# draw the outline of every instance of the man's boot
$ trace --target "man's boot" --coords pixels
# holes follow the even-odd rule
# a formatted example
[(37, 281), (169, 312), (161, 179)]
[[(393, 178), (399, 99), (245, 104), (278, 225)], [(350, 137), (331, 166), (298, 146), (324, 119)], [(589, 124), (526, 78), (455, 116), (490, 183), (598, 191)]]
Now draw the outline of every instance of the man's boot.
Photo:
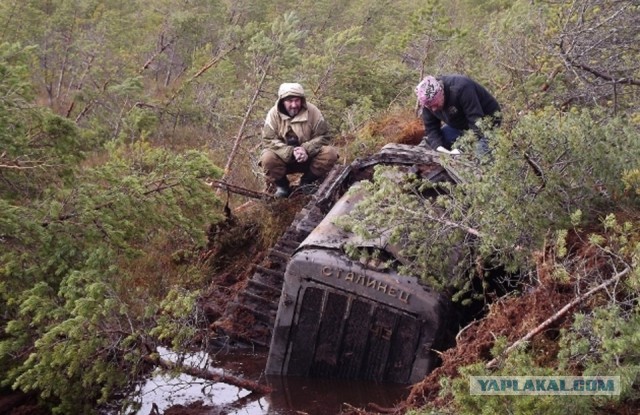
[(288, 197), (290, 193), (290, 189), (289, 182), (286, 176), (282, 178), (275, 181), (274, 183), (276, 186), (276, 191), (274, 195), (277, 198), (284, 198)]
[(310, 172), (305, 172), (300, 179), (299, 185), (302, 186), (312, 184), (317, 181), (319, 177)]
[(319, 178), (310, 172), (306, 172), (300, 179), (299, 184), (299, 189), (306, 195), (310, 195), (314, 193), (318, 188), (318, 184), (317, 182)]

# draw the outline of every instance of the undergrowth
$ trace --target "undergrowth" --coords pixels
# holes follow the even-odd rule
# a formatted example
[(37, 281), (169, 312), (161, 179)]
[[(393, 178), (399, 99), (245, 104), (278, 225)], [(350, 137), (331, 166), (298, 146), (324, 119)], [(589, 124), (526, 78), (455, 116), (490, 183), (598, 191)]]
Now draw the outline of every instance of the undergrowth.
[[(396, 175), (379, 168), (373, 181), (364, 184), (369, 194), (344, 225), (365, 237), (383, 228), (391, 233), (393, 242), (403, 246), (401, 254), (413, 261), (401, 271), (421, 277), (428, 284), (443, 290), (451, 286), (461, 294), (476, 288), (472, 280), (486, 281), (499, 269), (526, 282), (522, 292), (500, 298), (488, 307), (488, 316), (460, 332), (456, 348), (442, 352), (443, 364), (422, 382), (415, 385), (406, 404), (410, 414), (445, 413), (465, 414), (516, 413), (520, 414), (622, 412), (638, 403), (637, 385), (640, 368), (639, 270), (640, 246), (638, 205), (640, 142), (638, 129), (623, 119), (608, 119), (597, 111), (573, 111), (563, 114), (545, 110), (523, 116), (508, 129), (492, 132), (493, 164), (476, 163), (465, 138), (459, 142), (464, 156), (444, 159), (447, 166), (453, 167), (465, 179), (463, 184), (439, 189), (439, 197), (423, 197), (424, 191), (410, 175), (399, 183)], [(541, 397), (469, 395), (468, 375), (597, 375), (621, 377), (622, 391), (620, 397)], [(605, 286), (553, 321), (550, 326), (517, 349), (503, 355), (506, 347), (516, 342), (578, 296), (607, 282)], [(499, 357), (498, 368), (486, 368), (487, 361)]]

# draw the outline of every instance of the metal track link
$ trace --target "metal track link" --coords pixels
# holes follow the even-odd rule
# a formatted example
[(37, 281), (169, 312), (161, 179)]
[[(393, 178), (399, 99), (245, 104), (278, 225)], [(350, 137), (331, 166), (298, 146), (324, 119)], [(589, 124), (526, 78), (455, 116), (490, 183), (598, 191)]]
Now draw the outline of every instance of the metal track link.
[[(336, 187), (331, 186), (343, 171), (345, 166), (337, 166), (329, 174), (314, 196), (296, 216), (290, 225), (266, 256), (260, 264), (255, 265), (255, 271), (248, 282), (245, 290), (239, 293), (237, 297), (228, 304), (221, 320), (227, 320), (227, 324), (218, 324), (222, 327), (231, 327), (234, 332), (224, 333), (237, 341), (244, 342), (257, 346), (268, 346), (275, 318), (287, 263), (300, 244), (319, 223), (326, 213), (318, 205), (318, 200), (324, 200), (329, 198), (326, 193), (332, 191)], [(244, 326), (240, 331), (240, 321)], [(253, 324), (253, 327), (246, 327), (247, 324)]]

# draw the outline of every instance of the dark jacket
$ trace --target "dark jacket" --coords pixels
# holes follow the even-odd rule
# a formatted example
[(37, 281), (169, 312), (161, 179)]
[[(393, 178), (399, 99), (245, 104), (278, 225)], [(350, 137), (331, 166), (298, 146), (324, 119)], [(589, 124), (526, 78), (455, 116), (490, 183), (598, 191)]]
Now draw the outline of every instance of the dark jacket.
[(434, 149), (444, 144), (441, 128), (442, 122), (461, 131), (471, 129), (479, 139), (484, 137), (476, 124), (479, 119), (488, 116), (495, 116), (494, 125), (500, 125), (500, 106), (496, 99), (481, 85), (468, 77), (460, 75), (444, 75), (435, 78), (443, 83), (445, 98), (443, 110), (433, 112), (424, 107), (422, 111), (422, 116), (429, 145)]

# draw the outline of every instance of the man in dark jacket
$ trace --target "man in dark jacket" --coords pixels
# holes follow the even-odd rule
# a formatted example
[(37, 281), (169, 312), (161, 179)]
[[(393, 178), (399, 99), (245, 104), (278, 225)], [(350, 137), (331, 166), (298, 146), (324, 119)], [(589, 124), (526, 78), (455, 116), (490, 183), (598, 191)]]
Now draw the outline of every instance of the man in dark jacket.
[(496, 99), (481, 85), (468, 77), (460, 75), (445, 75), (437, 77), (426, 76), (414, 90), (423, 109), (422, 116), (425, 128), (425, 136), (421, 145), (429, 147), (434, 150), (445, 152), (451, 151), (453, 143), (467, 130), (471, 129), (478, 139), (477, 152), (480, 156), (489, 153), (489, 147), (486, 139), (478, 125), (479, 120), (486, 117), (491, 117), (492, 126), (499, 126), (501, 121), (500, 114), (500, 106)]

